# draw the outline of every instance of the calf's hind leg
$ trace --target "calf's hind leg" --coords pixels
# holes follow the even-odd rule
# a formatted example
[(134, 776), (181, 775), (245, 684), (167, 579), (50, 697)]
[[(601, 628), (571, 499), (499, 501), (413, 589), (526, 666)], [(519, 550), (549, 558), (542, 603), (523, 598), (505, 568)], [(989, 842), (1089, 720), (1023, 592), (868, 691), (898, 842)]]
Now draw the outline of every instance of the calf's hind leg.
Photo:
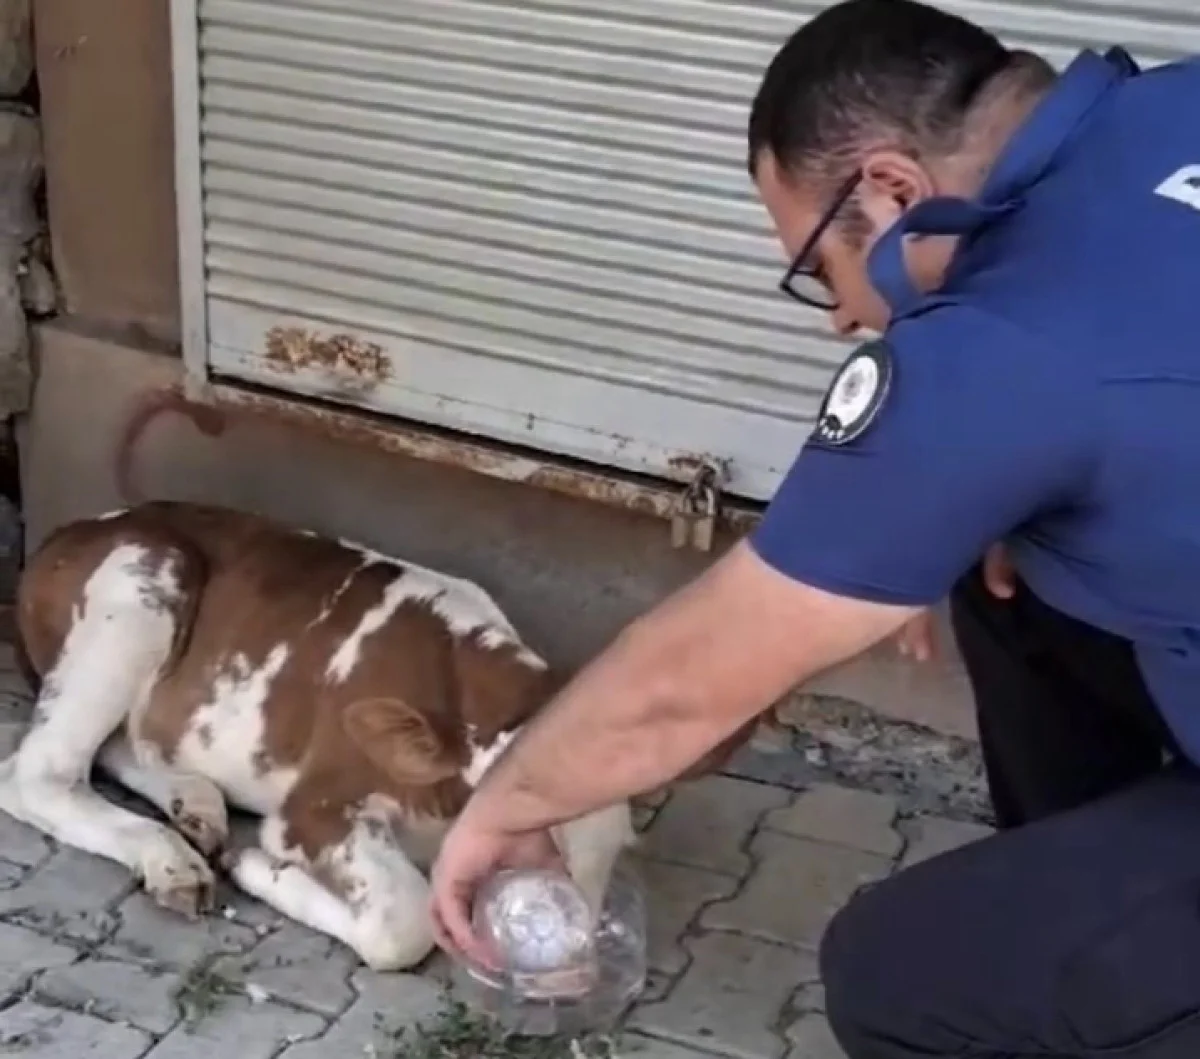
[(214, 879), (204, 859), (174, 830), (108, 802), (89, 785), (90, 770), (101, 746), (132, 714), (144, 707), (163, 665), (169, 660), (189, 581), (188, 555), (169, 546), (128, 543), (114, 547), (87, 580), (80, 607), (41, 689), (32, 727), (13, 757), (0, 766), (0, 809), (77, 849), (118, 862), (134, 872), (159, 904), (192, 915), (210, 906)]

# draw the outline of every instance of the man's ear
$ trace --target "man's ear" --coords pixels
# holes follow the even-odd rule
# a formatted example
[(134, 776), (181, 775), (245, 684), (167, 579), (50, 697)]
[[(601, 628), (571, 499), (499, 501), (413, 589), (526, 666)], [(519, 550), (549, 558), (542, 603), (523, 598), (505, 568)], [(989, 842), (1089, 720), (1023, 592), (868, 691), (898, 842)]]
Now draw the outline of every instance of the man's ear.
[(899, 151), (882, 150), (871, 153), (864, 161), (862, 167), (863, 178), (859, 193), (860, 208), (881, 228), (890, 225), (897, 216), (922, 201), (935, 195), (936, 189), (928, 173), (917, 160)]
[(351, 740), (373, 764), (400, 784), (428, 786), (457, 774), (457, 765), (444, 743), (423, 715), (399, 699), (379, 697), (355, 701), (345, 709), (342, 720), (344, 729)]

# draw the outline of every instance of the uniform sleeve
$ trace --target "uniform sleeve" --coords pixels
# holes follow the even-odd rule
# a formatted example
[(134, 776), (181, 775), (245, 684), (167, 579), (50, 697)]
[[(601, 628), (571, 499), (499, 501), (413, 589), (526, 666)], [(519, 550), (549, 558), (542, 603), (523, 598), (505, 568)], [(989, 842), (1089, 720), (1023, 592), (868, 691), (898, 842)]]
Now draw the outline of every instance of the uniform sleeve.
[(1026, 332), (993, 316), (959, 306), (945, 306), (897, 324), (886, 337), (893, 357), (893, 378), (885, 401), (871, 425), (853, 441), (836, 446), (809, 438), (749, 542), (765, 562), (794, 579), (835, 594), (884, 603), (927, 606), (945, 597), (955, 582), (994, 543), (1018, 531), (1042, 512), (1073, 503), (1085, 487), (1094, 461), (1093, 387), (1065, 370), (1063, 357)]

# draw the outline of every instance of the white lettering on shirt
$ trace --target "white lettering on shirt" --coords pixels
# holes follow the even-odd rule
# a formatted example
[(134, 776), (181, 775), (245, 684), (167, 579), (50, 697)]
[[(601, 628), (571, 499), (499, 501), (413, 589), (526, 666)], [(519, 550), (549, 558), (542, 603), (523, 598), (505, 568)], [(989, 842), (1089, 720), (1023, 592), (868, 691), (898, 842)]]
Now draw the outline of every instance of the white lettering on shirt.
[(1183, 167), (1172, 174), (1155, 189), (1156, 194), (1171, 199), (1200, 211), (1200, 163)]

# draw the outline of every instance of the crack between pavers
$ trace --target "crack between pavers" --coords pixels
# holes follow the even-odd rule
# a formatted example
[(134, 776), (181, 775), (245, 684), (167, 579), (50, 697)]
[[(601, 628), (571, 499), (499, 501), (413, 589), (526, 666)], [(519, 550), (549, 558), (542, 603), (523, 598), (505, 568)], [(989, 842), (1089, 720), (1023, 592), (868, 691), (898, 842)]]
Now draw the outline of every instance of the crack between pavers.
[[(738, 852), (747, 858), (748, 869), (739, 876), (731, 875), (659, 858), (650, 858), (660, 863), (704, 872), (733, 883), (733, 887), (727, 895), (700, 901), (676, 939), (676, 946), (683, 956), (683, 962), (679, 969), (673, 972), (655, 969), (666, 982), (666, 987), (655, 1000), (647, 1002), (647, 1006), (656, 1006), (666, 1003), (694, 965), (696, 959), (688, 943), (714, 931), (702, 926), (700, 921), (707, 910), (719, 904), (735, 901), (742, 893), (759, 866), (758, 859), (749, 848), (761, 827), (766, 815), (775, 810), (766, 808), (758, 814), (738, 846)], [(636, 999), (627, 1014), (631, 1014), (641, 1005)]]
[[(344, 981), (351, 995), (351, 1000), (339, 1014), (331, 1018), (325, 1015), (327, 1025), (317, 1034), (289, 1044), (289, 1048), (296, 1044), (318, 1043), (324, 1040), (335, 1031), (343, 1019), (353, 1010), (355, 1006), (366, 999), (365, 993), (355, 980), (363, 973), (370, 969), (360, 963), (348, 966)], [(451, 992), (450, 986), (440, 982), (436, 982), (444, 1000)], [(414, 975), (432, 983), (433, 979), (425, 978), (423, 973), (418, 971)]]
[(826, 1016), (823, 1008), (816, 1008), (802, 1005), (802, 999), (814, 986), (819, 987), (823, 984), (818, 974), (817, 978), (811, 981), (798, 984), (786, 1000), (781, 1010), (779, 1019), (773, 1029), (785, 1042), (786, 1047), (790, 1049), (794, 1046), (789, 1034), (790, 1030), (804, 1018), (811, 1015)]
[[(9, 918), (30, 910), (26, 909), (14, 909), (0, 920), (10, 926), (27, 931), (74, 954), (74, 959), (57, 967), (33, 970), (23, 979), (21, 985), (10, 993), (0, 1004), (0, 1010), (6, 1010), (26, 1000), (34, 1002), (45, 1007), (81, 1012), (69, 1006), (52, 1002), (52, 998), (38, 995), (37, 990), (41, 979), (49, 974), (78, 966), (99, 955), (102, 946), (106, 945), (119, 929), (123, 921), (118, 907), (129, 895), (116, 899), (101, 910), (114, 917), (111, 929), (92, 942), (56, 933), (47, 933), (38, 929), (37, 923)], [(43, 865), (59, 850), (56, 843)], [(118, 1024), (113, 1020), (101, 1018), (102, 1021)]]
[[(696, 963), (696, 957), (690, 945), (708, 935), (720, 935), (740, 937), (761, 942), (792, 952), (808, 952), (808, 950), (738, 931), (720, 930), (703, 926), (702, 920), (705, 913), (716, 906), (735, 902), (743, 895), (763, 863), (764, 858), (753, 850), (759, 835), (767, 831), (766, 822), (772, 813), (791, 807), (799, 796), (800, 792), (791, 792), (784, 805), (760, 810), (738, 846), (738, 852), (747, 858), (748, 868), (737, 880), (731, 892), (724, 896), (700, 902), (677, 939), (677, 944), (685, 957), (684, 966), (671, 980), (667, 990), (649, 1006), (660, 1005), (668, 1001), (679, 984)], [(779, 1059), (788, 1055), (792, 1046), (785, 1029), (781, 1031), (778, 1024), (783, 1018), (782, 1011), (777, 1019), (767, 1024), (766, 1029), (776, 1040), (780, 1048)], [(798, 983), (796, 992), (816, 982)], [(727, 1056), (731, 1053), (708, 1051), (710, 1055)], [(795, 994), (790, 993), (783, 1006), (784, 1010)], [(680, 1043), (669, 1038), (656, 1037), (672, 1043)], [(761, 784), (779, 789), (778, 785)]]
[[(102, 1002), (92, 999), (77, 1002), (39, 991), (37, 984), (32, 983), (24, 998), (47, 1010), (66, 1012), (98, 1021), (110, 1025), (133, 1030), (146, 1034), (157, 1040), (161, 1039), (174, 1030), (178, 1024), (178, 1017), (166, 1031), (153, 1030), (120, 1017), (118, 1013), (108, 1010)], [(40, 979), (45, 975), (53, 973), (53, 968), (38, 973), (33, 977)]]
[[(664, 1035), (660, 1032), (653, 1032), (635, 1027), (630, 1033), (659, 1043), (682, 1047), (708, 1059), (740, 1059), (731, 1053), (727, 1052), (700, 1047), (693, 1040)], [(629, 1058), (634, 1059), (636, 1051)]]
[[(774, 810), (765, 810), (760, 816), (743, 843), (743, 851), (750, 860), (753, 867), (739, 888), (739, 895), (744, 893), (754, 876), (760, 870), (765, 858), (754, 853), (754, 847), (760, 835), (768, 831), (767, 822)], [(782, 1011), (775, 1022), (767, 1025), (768, 1032), (777, 1039), (780, 1047), (779, 1053), (780, 1057), (787, 1056), (791, 1050), (791, 1043), (784, 1032), (779, 1029), (778, 1023), (782, 1017)], [(793, 807), (799, 799), (800, 794), (794, 794), (783, 808)], [(783, 1007), (788, 1003), (786, 998)]]
[(761, 866), (763, 860), (753, 850), (754, 841), (764, 828), (767, 817), (775, 808), (761, 810), (753, 820), (738, 846), (738, 853), (746, 858), (747, 869), (737, 876), (716, 872), (711, 874), (733, 881), (732, 889), (725, 895), (700, 901), (677, 938), (677, 943), (687, 958), (685, 968), (676, 976), (676, 985), (690, 967), (695, 958), (685, 943), (699, 938), (712, 930), (703, 926), (701, 921), (708, 910), (722, 904), (732, 903), (740, 898)]

